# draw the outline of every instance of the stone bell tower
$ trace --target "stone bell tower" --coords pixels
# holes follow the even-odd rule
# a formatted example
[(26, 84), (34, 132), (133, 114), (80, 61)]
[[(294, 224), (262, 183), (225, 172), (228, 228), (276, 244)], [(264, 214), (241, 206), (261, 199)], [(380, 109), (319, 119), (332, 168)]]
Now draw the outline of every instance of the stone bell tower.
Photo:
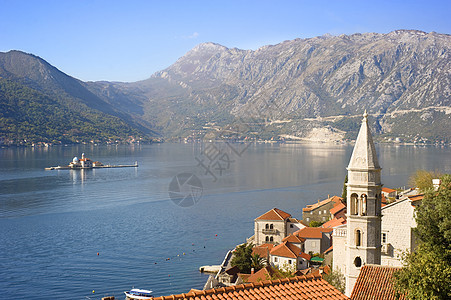
[(360, 129), (348, 167), (347, 200), (347, 234), (345, 250), (346, 256), (346, 295), (350, 296), (361, 268), (365, 264), (381, 264), (381, 258), (381, 171), (371, 133), (369, 128), (367, 119), (368, 115), (365, 111)]

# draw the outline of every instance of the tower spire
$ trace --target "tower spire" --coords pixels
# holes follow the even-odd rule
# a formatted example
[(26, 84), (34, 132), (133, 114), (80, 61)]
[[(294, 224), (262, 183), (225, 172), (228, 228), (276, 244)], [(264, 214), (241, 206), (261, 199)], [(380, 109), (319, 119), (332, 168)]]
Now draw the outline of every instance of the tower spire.
[(365, 109), (363, 116), (362, 122), (352, 155), (348, 166), (348, 170), (352, 169), (355, 170), (375, 170), (380, 168), (375, 148), (370, 129), (368, 125), (368, 114)]

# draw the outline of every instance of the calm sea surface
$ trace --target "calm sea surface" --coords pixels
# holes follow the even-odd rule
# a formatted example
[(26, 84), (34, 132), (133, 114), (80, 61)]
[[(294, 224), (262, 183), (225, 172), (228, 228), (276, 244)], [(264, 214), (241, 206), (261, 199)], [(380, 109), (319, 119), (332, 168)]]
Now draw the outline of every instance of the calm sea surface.
[[(39, 299), (98, 299), (107, 295), (113, 295), (120, 299), (124, 298), (123, 291), (133, 287), (153, 290), (156, 296), (187, 292), (192, 288), (201, 289), (208, 276), (198, 273), (200, 265), (220, 264), (226, 252), (253, 234), (253, 219), (274, 207), (284, 210), (299, 218), (303, 207), (331, 195), (340, 195), (352, 146), (318, 144), (292, 145), (253, 145), (246, 149), (238, 143), (230, 147), (224, 144), (167, 144), (132, 146), (77, 146), (42, 148), (0, 149), (0, 285), (1, 297)], [(420, 168), (451, 173), (451, 152), (449, 148), (401, 146), (378, 146), (379, 159), (382, 166), (382, 180), (385, 186), (394, 188), (407, 185), (409, 174)], [(173, 177), (182, 173), (194, 174), (201, 180), (202, 195), (196, 204), (182, 208), (169, 199), (168, 188)], [(138, 160), (139, 168), (44, 171), (45, 167), (67, 164), (75, 156), (81, 156), (82, 151), (91, 159), (112, 164), (131, 164)], [(209, 170), (199, 163), (207, 166), (210, 159), (214, 159)]]

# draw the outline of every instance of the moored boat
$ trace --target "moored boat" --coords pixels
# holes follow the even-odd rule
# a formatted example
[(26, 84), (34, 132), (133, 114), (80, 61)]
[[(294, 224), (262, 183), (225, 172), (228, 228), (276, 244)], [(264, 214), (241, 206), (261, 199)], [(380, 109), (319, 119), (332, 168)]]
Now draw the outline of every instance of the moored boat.
[(152, 293), (153, 292), (149, 290), (137, 289), (132, 289), (129, 291), (125, 291), (126, 299), (129, 300), (138, 300), (153, 299)]

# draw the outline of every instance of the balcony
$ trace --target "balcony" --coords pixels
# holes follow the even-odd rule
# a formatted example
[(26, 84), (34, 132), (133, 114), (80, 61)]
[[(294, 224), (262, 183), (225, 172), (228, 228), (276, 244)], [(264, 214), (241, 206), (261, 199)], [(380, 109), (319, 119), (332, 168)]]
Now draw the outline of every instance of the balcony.
[(262, 233), (265, 234), (276, 234), (278, 233), (276, 229), (262, 229)]

